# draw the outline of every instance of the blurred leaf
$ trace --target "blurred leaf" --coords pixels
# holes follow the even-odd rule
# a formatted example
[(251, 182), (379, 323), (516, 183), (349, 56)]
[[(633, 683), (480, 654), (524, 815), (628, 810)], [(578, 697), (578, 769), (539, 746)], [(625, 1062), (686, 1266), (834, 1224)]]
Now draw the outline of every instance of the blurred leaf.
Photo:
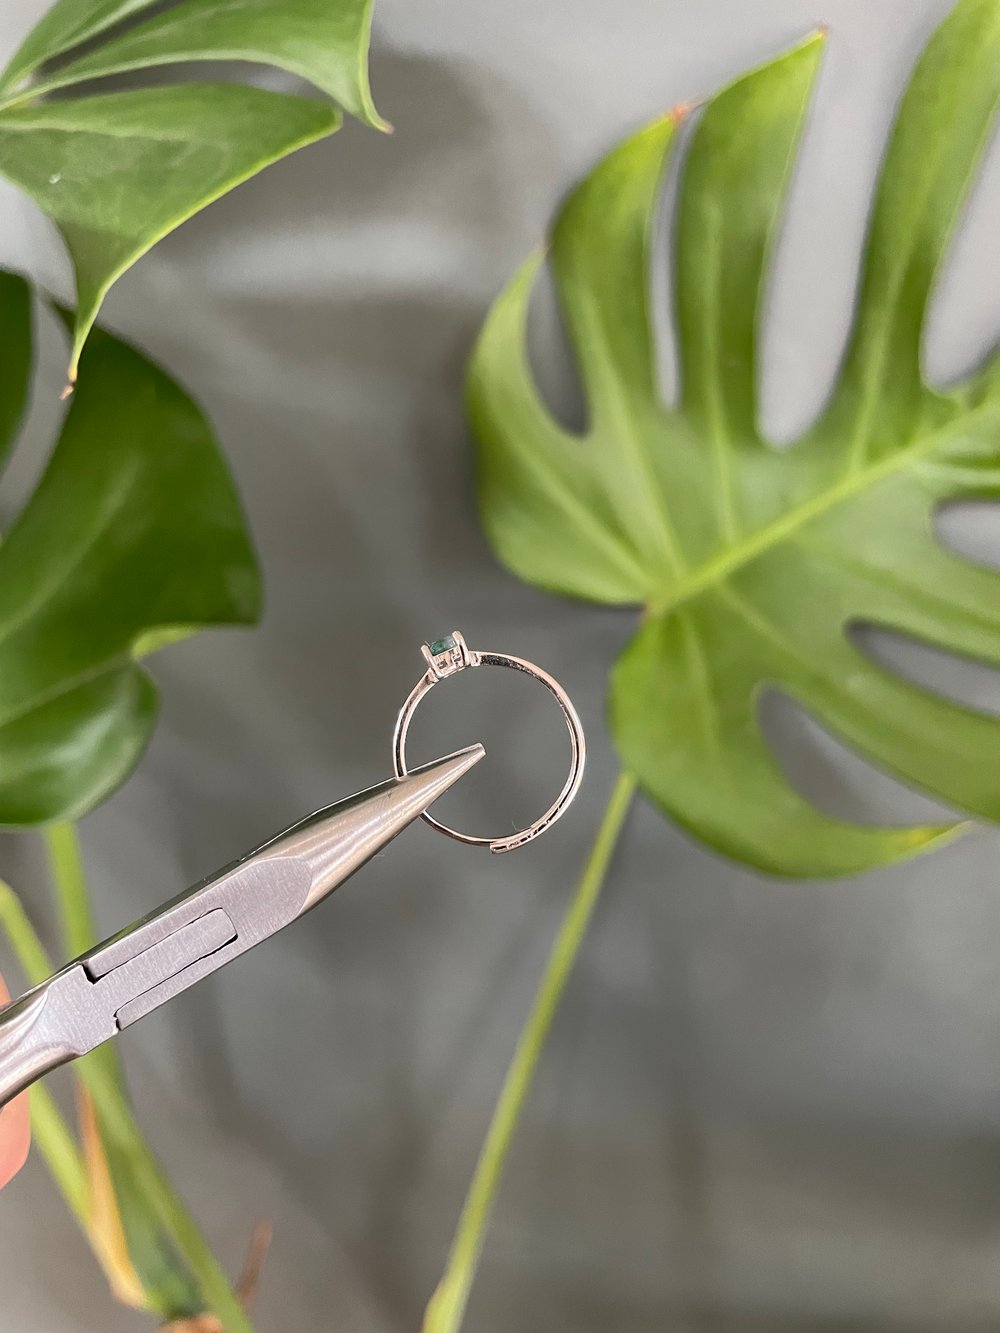
[(78, 1091), (78, 1111), (83, 1149), (88, 1181), (88, 1203), (87, 1226), (113, 1294), (118, 1301), (137, 1309), (150, 1309), (150, 1301), (130, 1256), (118, 1201), (92, 1098), (82, 1086)]
[(72, 258), (77, 282), (77, 319), (70, 364), (73, 379), (80, 351), (107, 291), (122, 273), (163, 237), (209, 203), (276, 160), (338, 128), (341, 116), (330, 103), (261, 90), (237, 83), (181, 85), (38, 101), (49, 92), (74, 88), (111, 74), (187, 62), (238, 60), (274, 65), (309, 81), (351, 113), (376, 128), (389, 129), (373, 106), (366, 69), (373, 0), (187, 0), (164, 9), (148, 0), (59, 0), (27, 37), (0, 80), (0, 171), (34, 198), (59, 227)]
[[(77, 1096), (80, 1130), (88, 1178), (87, 1232), (116, 1299), (124, 1304), (154, 1312), (168, 1319), (200, 1312), (205, 1303), (188, 1265), (150, 1207), (145, 1188), (132, 1169), (135, 1151), (147, 1151), (129, 1103), (119, 1058), (113, 1046), (107, 1046), (87, 1057), (92, 1065), (102, 1065), (107, 1078), (101, 1101), (97, 1103), (89, 1090), (78, 1083)], [(116, 1098), (115, 1116), (108, 1115), (110, 1097)]]
[(984, 662), (1000, 665), (1000, 579), (939, 545), (933, 515), (947, 501), (1000, 495), (1000, 376), (995, 368), (946, 393), (927, 387), (920, 371), (921, 340), (933, 282), (987, 137), (1000, 90), (1000, 7), (995, 0), (962, 0), (928, 45), (901, 106), (878, 187), (853, 329), (835, 391), (819, 419), (790, 451), (775, 449), (758, 426), (758, 335), (770, 250), (821, 47), (820, 35), (733, 84), (710, 102), (695, 129), (679, 187), (672, 260), (680, 390), (676, 407), (663, 405), (648, 298), (651, 239), (661, 173), (676, 139), (673, 120), (662, 119), (618, 147), (569, 198), (555, 225), (551, 254), (555, 283), (586, 393), (590, 421), (579, 438), (557, 425), (538, 397), (524, 350), (528, 303), (540, 257), (532, 259), (498, 300), (481, 335), (469, 377), (470, 416), (480, 443), (480, 494), (485, 528), (502, 561), (528, 582), (595, 601), (645, 605), (644, 622), (613, 669), (609, 719), (624, 761), (663, 810), (716, 848), (767, 871), (797, 876), (843, 874), (886, 863), (935, 843), (951, 826), (888, 828), (835, 821), (791, 788), (760, 733), (758, 711), (762, 691), (775, 686), (800, 703), (849, 745), (906, 781), (976, 815), (1000, 820), (996, 764), (1000, 722), (910, 683), (869, 658), (846, 633), (856, 623), (879, 625)]
[(136, 649), (161, 629), (253, 622), (259, 610), (258, 574), (237, 497), (210, 428), (199, 410), (173, 381), (135, 350), (99, 330), (85, 354), (88, 376), (71, 404), (58, 443), (40, 483), (0, 547), (0, 824), (13, 828), (81, 814), (106, 796), (127, 775), (146, 743), (155, 719), (157, 695), (150, 677), (135, 661)]
[[(188, 1304), (196, 1302), (216, 1315), (225, 1333), (252, 1333), (252, 1327), (237, 1297), (139, 1131), (121, 1092), (117, 1077), (107, 1061), (94, 1060), (93, 1055), (75, 1063), (75, 1076), (83, 1083), (99, 1111), (102, 1136), (110, 1162), (120, 1161), (128, 1176), (129, 1194), (144, 1211), (150, 1231), (156, 1226), (184, 1258), (184, 1267), (194, 1275), (200, 1296), (192, 1296)], [(129, 1242), (129, 1253), (140, 1270), (139, 1253), (122, 1207), (122, 1216)], [(168, 1318), (185, 1316), (185, 1309), (164, 1310)], [(156, 1301), (161, 1309), (166, 1302), (165, 1292)], [(120, 1206), (124, 1197), (118, 1193)]]

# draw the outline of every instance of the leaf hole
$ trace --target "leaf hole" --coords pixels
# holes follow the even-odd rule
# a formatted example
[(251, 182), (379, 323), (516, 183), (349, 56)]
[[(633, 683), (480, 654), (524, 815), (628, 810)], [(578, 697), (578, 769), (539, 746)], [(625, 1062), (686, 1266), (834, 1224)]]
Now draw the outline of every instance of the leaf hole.
[(936, 510), (933, 517), (935, 532), (941, 543), (959, 555), (987, 567), (1000, 569), (1000, 505), (990, 500), (964, 500), (945, 504)]
[(871, 660), (907, 681), (951, 701), (989, 716), (1000, 716), (1000, 671), (987, 663), (947, 650), (905, 633), (880, 626), (859, 622), (848, 627), (848, 638)]
[(869, 193), (877, 172), (880, 149), (870, 123), (878, 103), (874, 97), (866, 104), (855, 87), (845, 96), (849, 73), (843, 68), (840, 44), (832, 42), (823, 57), (797, 151), (791, 164), (784, 201), (771, 244), (757, 316), (759, 430), (779, 450), (792, 447), (821, 412), (835, 384), (851, 321), (857, 268), (865, 231)]
[(674, 258), (676, 251), (677, 204), (681, 180), (698, 113), (686, 117), (678, 129), (675, 152), (670, 156), (661, 184), (653, 225), (648, 281), (650, 318), (655, 352), (657, 384), (664, 402), (669, 406), (676, 406), (680, 396), (680, 368), (674, 307)]
[(1000, 138), (995, 137), (985, 151), (979, 171), (975, 173), (969, 197), (947, 247), (932, 292), (924, 323), (921, 360), (926, 380), (940, 390), (966, 378), (991, 353), (999, 353), (997, 311), (1000, 306), (1000, 264), (983, 261), (996, 251), (996, 199), (1000, 178)]
[(554, 419), (570, 432), (581, 435), (588, 429), (588, 407), (582, 381), (571, 348), (558, 300), (550, 261), (546, 260), (539, 270), (530, 299), (526, 340), (528, 358), (538, 391)]
[(953, 816), (954, 812), (874, 765), (824, 726), (809, 710), (776, 686), (764, 687), (757, 701), (757, 723), (788, 783), (819, 809), (830, 816), (860, 824), (896, 824), (933, 822)]
[[(588, 401), (560, 308), (551, 262), (547, 259), (540, 268), (530, 297), (526, 343), (529, 361), (538, 391), (551, 414), (564, 428), (581, 436), (589, 427)], [(662, 399), (669, 406), (676, 405), (680, 389), (678, 356), (673, 314), (673, 267), (675, 214), (680, 179), (696, 116), (689, 116), (680, 127), (677, 150), (670, 156), (658, 197), (653, 223), (649, 270), (646, 277), (656, 377)]]

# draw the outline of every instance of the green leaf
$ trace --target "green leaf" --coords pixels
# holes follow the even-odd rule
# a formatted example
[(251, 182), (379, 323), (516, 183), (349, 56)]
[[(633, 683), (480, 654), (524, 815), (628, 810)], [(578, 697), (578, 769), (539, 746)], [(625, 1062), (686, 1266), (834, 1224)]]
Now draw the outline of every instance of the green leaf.
[[(115, 36), (42, 78), (34, 94), (112, 74), (181, 62), (237, 60), (274, 65), (313, 83), (351, 114), (377, 129), (388, 128), (374, 106), (368, 81), (367, 57), (372, 15), (372, 0), (244, 0), (236, 7), (231, 0), (186, 0)], [(13, 85), (41, 62), (80, 43), (79, 29), (74, 20), (81, 6), (74, 0), (63, 0), (30, 35), (31, 48), (17, 53), (0, 87)], [(127, 13), (150, 6), (146, 4), (94, 5), (85, 37), (106, 30)], [(50, 34), (41, 31), (45, 21), (56, 21)]]
[(83, 359), (88, 373), (70, 407), (57, 446), (37, 488), (0, 547), (0, 826), (19, 827), (79, 815), (100, 801), (126, 776), (143, 750), (155, 720), (158, 693), (134, 657), (150, 635), (169, 628), (253, 622), (259, 610), (258, 574), (239, 504), (213, 435), (202, 414), (177, 385), (133, 348), (98, 330)]
[(0, 467), (6, 461), (26, 406), (30, 384), (32, 352), (32, 334), (30, 292), (27, 282), (18, 275), (0, 270)]
[(77, 280), (78, 303), (70, 372), (72, 377), (84, 342), (110, 285), (140, 256), (199, 209), (282, 156), (335, 130), (338, 115), (329, 104), (231, 84), (168, 87), (19, 106), (0, 111), (0, 171), (34, 198), (59, 227), (71, 255)]
[(643, 603), (644, 621), (612, 671), (609, 721), (623, 759), (663, 810), (714, 847), (769, 872), (801, 876), (849, 873), (895, 860), (946, 837), (957, 825), (890, 828), (836, 821), (792, 789), (760, 732), (759, 707), (764, 690), (780, 689), (873, 763), (962, 810), (1000, 820), (1000, 784), (995, 777), (1000, 721), (935, 695), (875, 663), (847, 632), (857, 624), (879, 625), (992, 665), (1000, 665), (1000, 579), (941, 546), (932, 527), (936, 509), (952, 500), (1000, 495), (1000, 375), (995, 365), (948, 393), (929, 388), (921, 375), (920, 352), (928, 299), (1000, 98), (1000, 6), (993, 0), (962, 0), (925, 51), (901, 106), (878, 187), (853, 330), (836, 388), (820, 419), (791, 450), (775, 449), (758, 425), (759, 333), (770, 251), (822, 43), (819, 34), (712, 98), (695, 128), (678, 192), (672, 261), (680, 391), (676, 406), (665, 406), (658, 386), (648, 293), (652, 225), (663, 167), (676, 139), (674, 122), (662, 119), (621, 145), (571, 195), (554, 226), (551, 259), (558, 295), (585, 389), (590, 420), (581, 437), (560, 428), (540, 401), (524, 352), (527, 307), (539, 258), (530, 261), (499, 299), (484, 327), (469, 374), (469, 411), (478, 441), (483, 524), (500, 558), (521, 577), (549, 589), (605, 603)]
[(45, 63), (100, 35), (108, 29), (143, 10), (152, 8), (157, 0), (57, 0), (28, 34), (0, 78), (0, 93), (6, 94)]
[[(77, 279), (77, 319), (69, 371), (74, 380), (80, 351), (109, 287), (147, 250), (202, 208), (276, 160), (338, 129), (342, 117), (331, 103), (268, 92), (238, 84), (189, 84), (91, 95), (93, 81), (114, 74), (192, 62), (238, 60), (276, 66), (309, 81), (346, 110), (377, 129), (390, 129), (375, 110), (367, 76), (373, 0), (187, 0), (164, 9), (150, 0), (59, 0), (27, 37), (0, 79), (0, 172), (30, 194), (59, 227), (71, 255)], [(64, 90), (58, 101), (39, 100), (56, 90)]]

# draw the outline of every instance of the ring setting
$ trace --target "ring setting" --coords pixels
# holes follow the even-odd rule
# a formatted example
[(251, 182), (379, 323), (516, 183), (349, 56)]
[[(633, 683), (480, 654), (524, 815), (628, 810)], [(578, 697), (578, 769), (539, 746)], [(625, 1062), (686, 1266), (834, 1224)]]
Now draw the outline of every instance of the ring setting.
[(433, 675), (435, 682), (479, 662), (472, 662), (472, 656), (460, 632), (456, 631), (441, 638), (422, 645), (421, 651), (428, 665), (429, 674)]
[(409, 725), (416, 708), (429, 691), (442, 681), (464, 670), (488, 666), (498, 666), (519, 671), (542, 683), (559, 704), (569, 734), (571, 755), (569, 772), (560, 794), (544, 813), (530, 825), (514, 834), (495, 838), (467, 834), (449, 827), (425, 811), (422, 817), (428, 824), (451, 838), (470, 845), (485, 846), (497, 854), (516, 849), (535, 839), (559, 819), (575, 797), (582, 781), (586, 750), (583, 729), (573, 704), (559, 683), (541, 668), (521, 658), (510, 655), (469, 649), (461, 632), (457, 631), (423, 644), (421, 650), (427, 669), (404, 703), (397, 718), (393, 738), (393, 760), (396, 777), (405, 776), (408, 771), (405, 750)]

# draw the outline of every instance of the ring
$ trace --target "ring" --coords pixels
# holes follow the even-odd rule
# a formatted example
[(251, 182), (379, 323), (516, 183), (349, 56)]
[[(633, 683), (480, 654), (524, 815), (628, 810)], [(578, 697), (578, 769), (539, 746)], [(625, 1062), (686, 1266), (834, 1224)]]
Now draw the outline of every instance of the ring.
[(555, 823), (574, 799), (582, 781), (585, 761), (585, 738), (578, 715), (565, 691), (550, 675), (537, 666), (518, 657), (492, 652), (476, 652), (469, 649), (461, 633), (455, 631), (441, 639), (422, 645), (421, 651), (427, 664), (427, 670), (410, 693), (398, 715), (393, 736), (393, 762), (396, 776), (401, 778), (408, 773), (405, 751), (408, 729), (417, 706), (430, 690), (442, 680), (463, 670), (483, 666), (499, 666), (525, 673), (545, 686), (558, 702), (568, 729), (571, 748), (571, 762), (568, 777), (558, 797), (539, 819), (517, 833), (501, 838), (491, 838), (465, 834), (444, 824), (425, 811), (421, 817), (435, 829), (462, 843), (489, 847), (492, 853), (503, 853), (523, 846), (537, 837)]

